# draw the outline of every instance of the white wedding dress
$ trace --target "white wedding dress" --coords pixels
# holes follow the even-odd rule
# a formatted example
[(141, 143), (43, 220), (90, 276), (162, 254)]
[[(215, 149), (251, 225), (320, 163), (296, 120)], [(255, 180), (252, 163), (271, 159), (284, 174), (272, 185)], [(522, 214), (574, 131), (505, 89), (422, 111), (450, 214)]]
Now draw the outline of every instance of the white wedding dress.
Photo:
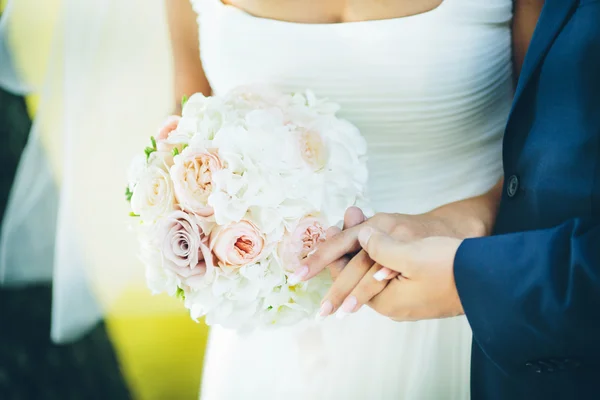
[[(386, 20), (332, 24), (310, 24), (283, 22), (256, 17), (216, 0), (191, 0), (199, 15), (201, 59), (212, 88), (217, 95), (241, 84), (268, 83), (288, 92), (307, 88), (342, 105), (340, 115), (360, 127), (369, 144), (370, 196), (376, 212), (421, 213), (447, 203), (481, 194), (494, 185), (501, 174), (501, 140), (512, 98), (511, 32), (512, 0), (446, 0), (435, 10), (418, 15)], [(243, 335), (217, 327), (212, 329), (206, 357), (201, 400), (255, 399), (259, 400), (332, 399), (462, 399), (469, 398), (471, 333), (465, 317), (410, 323), (395, 323), (365, 308), (341, 321), (332, 316), (322, 323), (312, 322), (289, 328)]]

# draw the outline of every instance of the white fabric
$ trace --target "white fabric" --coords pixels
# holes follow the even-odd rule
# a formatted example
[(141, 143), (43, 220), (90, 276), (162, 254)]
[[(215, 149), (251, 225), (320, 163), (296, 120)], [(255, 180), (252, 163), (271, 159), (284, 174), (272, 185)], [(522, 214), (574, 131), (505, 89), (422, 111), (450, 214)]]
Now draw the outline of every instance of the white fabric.
[(15, 0), (9, 0), (4, 9), (0, 18), (0, 86), (6, 90), (13, 93), (22, 95), (31, 92), (32, 89), (17, 72), (11, 54), (9, 50), (10, 46), (9, 41), (9, 26), (8, 21), (13, 13), (16, 2)]
[[(143, 146), (172, 106), (171, 63), (163, 0), (107, 0), (99, 1), (63, 0), (47, 76), (41, 89), (38, 112), (30, 138), (21, 160), (3, 223), (0, 240), (0, 284), (18, 286), (49, 280), (53, 281), (52, 337), (57, 343), (76, 340), (94, 325), (119, 297), (133, 278), (143, 283), (143, 268), (137, 259), (135, 235), (128, 231), (129, 209), (124, 193), (129, 161)], [(20, 91), (16, 75), (5, 73), (7, 86)]]
[[(501, 173), (501, 140), (512, 98), (511, 33), (512, 2), (508, 0), (445, 0), (439, 8), (420, 15), (387, 20), (336, 24), (308, 24), (284, 22), (254, 17), (217, 0), (191, 0), (199, 14), (201, 58), (213, 91), (219, 94), (240, 84), (269, 83), (287, 92), (307, 88), (342, 105), (341, 115), (357, 125), (369, 143), (370, 195), (378, 212), (421, 213), (443, 204), (483, 193), (495, 184)], [(256, 399), (464, 399), (469, 397), (469, 381), (471, 334), (465, 318), (407, 323), (395, 323), (364, 309), (344, 320), (334, 318), (289, 329), (244, 335), (218, 328), (212, 330), (207, 352), (202, 387), (202, 400)]]

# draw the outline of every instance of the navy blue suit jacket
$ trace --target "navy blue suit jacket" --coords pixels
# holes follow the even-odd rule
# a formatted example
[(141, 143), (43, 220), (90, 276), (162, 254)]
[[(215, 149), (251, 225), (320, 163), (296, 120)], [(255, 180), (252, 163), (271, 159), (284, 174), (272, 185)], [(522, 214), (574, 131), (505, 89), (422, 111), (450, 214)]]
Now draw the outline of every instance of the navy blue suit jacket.
[(505, 184), (494, 236), (467, 240), (460, 247), (455, 260), (455, 279), (466, 315), (473, 329), (472, 378), (472, 399), (600, 399), (600, 0), (546, 0), (525, 60), (505, 134), (504, 155)]

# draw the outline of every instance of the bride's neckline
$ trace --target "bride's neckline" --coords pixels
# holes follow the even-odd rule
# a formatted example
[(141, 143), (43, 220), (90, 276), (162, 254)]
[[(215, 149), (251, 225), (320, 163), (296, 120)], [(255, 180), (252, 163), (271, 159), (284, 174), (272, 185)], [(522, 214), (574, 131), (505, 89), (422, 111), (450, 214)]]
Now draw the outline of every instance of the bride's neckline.
[(312, 23), (289, 21), (257, 16), (245, 10), (230, 4), (224, 3), (223, 0), (213, 0), (220, 8), (234, 12), (246, 18), (277, 24), (300, 26), (322, 27), (345, 26), (352, 26), (370, 24), (381, 24), (409, 20), (420, 19), (437, 15), (444, 9), (450, 0), (444, 0), (436, 7), (430, 10), (406, 16), (379, 19), (355, 21), (324, 23)]

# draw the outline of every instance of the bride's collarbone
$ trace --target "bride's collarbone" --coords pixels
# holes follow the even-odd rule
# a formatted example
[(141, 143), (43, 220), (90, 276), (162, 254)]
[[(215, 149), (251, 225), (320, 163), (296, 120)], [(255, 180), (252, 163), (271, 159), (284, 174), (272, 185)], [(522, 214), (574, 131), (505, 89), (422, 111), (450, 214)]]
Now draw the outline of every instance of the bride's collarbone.
[(447, 0), (216, 0), (237, 8), (256, 17), (291, 22), (303, 23), (324, 24), (403, 18), (426, 13), (434, 10)]

